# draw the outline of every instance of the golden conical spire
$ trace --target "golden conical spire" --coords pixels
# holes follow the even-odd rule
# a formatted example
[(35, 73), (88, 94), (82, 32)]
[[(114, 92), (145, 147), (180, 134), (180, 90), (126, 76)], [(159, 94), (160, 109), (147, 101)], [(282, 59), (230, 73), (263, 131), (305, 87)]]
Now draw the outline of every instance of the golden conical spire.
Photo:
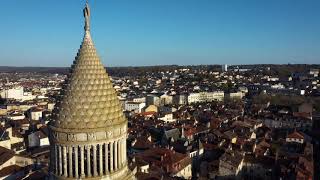
[(56, 127), (72, 129), (93, 128), (100, 128), (124, 122), (125, 120), (118, 98), (108, 75), (97, 53), (90, 35), (90, 24), (89, 26), (90, 10), (87, 3), (84, 9), (85, 25), (85, 34), (81, 45), (71, 69), (70, 73), (64, 84), (60, 100), (58, 100), (54, 114), (54, 126)]
[(88, 2), (84, 8), (85, 26), (85, 33), (82, 43), (73, 63), (71, 70), (62, 88), (61, 95), (58, 99), (53, 114), (53, 118), (49, 125), (50, 155), (50, 166), (49, 171), (50, 175), (50, 179), (122, 179), (124, 180), (135, 179), (133, 172), (129, 170), (127, 163), (126, 145), (127, 131), (127, 121), (124, 116), (118, 98), (108, 75), (97, 53), (90, 35), (90, 12)]

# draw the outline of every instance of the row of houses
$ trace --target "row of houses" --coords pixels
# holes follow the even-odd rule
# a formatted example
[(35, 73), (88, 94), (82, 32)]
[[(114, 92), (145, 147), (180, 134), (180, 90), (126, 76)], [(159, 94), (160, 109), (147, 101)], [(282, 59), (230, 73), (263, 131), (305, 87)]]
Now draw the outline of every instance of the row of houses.
[(237, 99), (241, 99), (244, 97), (245, 93), (241, 91), (228, 93), (226, 94), (222, 91), (215, 91), (213, 92), (207, 92), (191, 93), (188, 95), (172, 95), (164, 94), (162, 95), (150, 94), (145, 97), (133, 98), (132, 100), (126, 101), (125, 99), (122, 101), (124, 110), (127, 111), (134, 111), (135, 113), (139, 113), (143, 112), (143, 108), (146, 108), (147, 106), (154, 105), (158, 107), (162, 106), (171, 105), (184, 105), (198, 103), (209, 102), (218, 101), (222, 101), (226, 98)]

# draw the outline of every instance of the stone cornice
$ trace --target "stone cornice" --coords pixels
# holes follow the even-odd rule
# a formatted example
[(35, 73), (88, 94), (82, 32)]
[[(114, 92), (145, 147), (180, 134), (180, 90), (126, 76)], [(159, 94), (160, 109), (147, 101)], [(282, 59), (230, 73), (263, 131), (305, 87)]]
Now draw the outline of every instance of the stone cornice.
[(123, 122), (117, 124), (113, 124), (109, 126), (99, 128), (95, 128), (79, 129), (73, 129), (59, 128), (51, 125), (49, 126), (50, 130), (58, 132), (73, 133), (81, 133), (85, 132), (87, 133), (99, 131), (107, 131), (117, 128), (122, 128), (123, 126), (127, 127), (127, 121), (123, 121)]
[[(111, 142), (121, 138), (126, 138), (127, 136), (127, 124), (125, 123), (121, 123), (123, 124), (116, 125), (116, 127), (101, 128), (87, 131), (69, 131), (65, 129), (61, 129), (50, 126), (51, 131), (50, 132), (50, 139), (56, 144), (77, 145), (95, 144), (100, 143)], [(61, 130), (63, 131), (58, 131)]]

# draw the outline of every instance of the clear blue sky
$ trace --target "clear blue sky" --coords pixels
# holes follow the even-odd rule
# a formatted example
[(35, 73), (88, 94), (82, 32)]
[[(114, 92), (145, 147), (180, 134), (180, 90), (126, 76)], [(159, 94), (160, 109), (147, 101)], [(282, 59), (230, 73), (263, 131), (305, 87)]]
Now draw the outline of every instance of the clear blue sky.
[[(91, 31), (93, 39), (104, 64), (108, 66), (133, 66), (171, 64), (246, 64), (269, 63), (320, 63), (320, 0), (89, 0), (91, 7)], [(1, 0), (0, 21), (0, 66), (70, 66), (82, 40), (83, 32), (83, 19), (82, 10), (86, 0)]]

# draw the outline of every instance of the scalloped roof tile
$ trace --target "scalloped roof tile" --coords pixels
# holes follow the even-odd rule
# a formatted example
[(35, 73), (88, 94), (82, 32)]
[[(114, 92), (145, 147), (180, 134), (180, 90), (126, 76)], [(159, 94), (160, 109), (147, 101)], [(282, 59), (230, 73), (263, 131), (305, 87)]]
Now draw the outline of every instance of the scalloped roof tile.
[(63, 86), (60, 97), (58, 98), (57, 103), (53, 112), (53, 118), (54, 126), (58, 128), (71, 129), (75, 129), (102, 128), (126, 121), (121, 108), (118, 98), (108, 75), (97, 53), (90, 35), (90, 31), (86, 31), (81, 45), (71, 69), (70, 73), (67, 78)]

